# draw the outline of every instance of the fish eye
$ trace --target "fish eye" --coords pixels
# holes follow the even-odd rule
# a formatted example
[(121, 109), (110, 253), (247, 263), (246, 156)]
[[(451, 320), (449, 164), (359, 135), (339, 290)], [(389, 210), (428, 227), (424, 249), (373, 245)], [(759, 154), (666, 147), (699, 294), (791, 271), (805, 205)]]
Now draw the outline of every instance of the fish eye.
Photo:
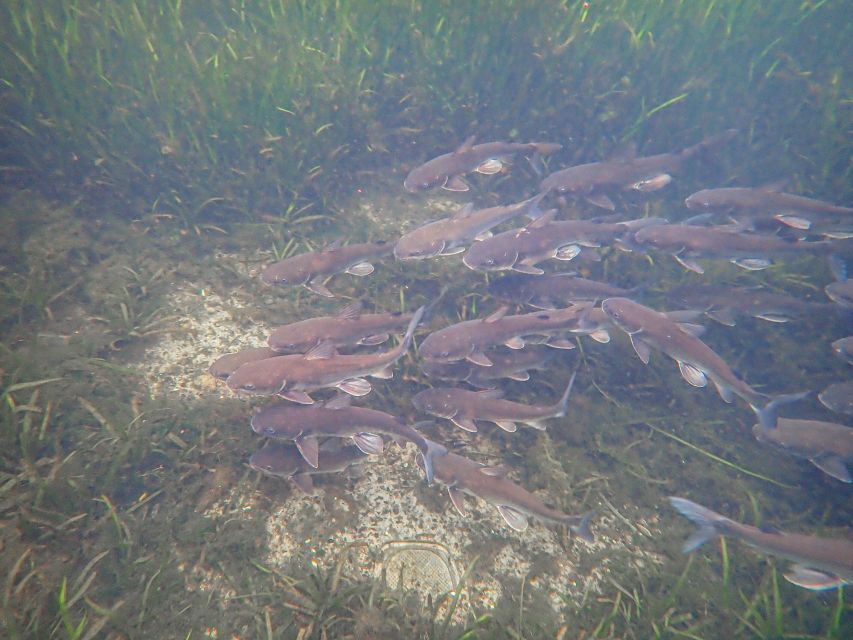
[(242, 386), (243, 389), (248, 391), (252, 391), (256, 388), (254, 384), (250, 383), (244, 383)]
[(275, 431), (272, 427), (264, 427), (262, 430), (265, 435), (268, 436), (274, 436), (276, 432)]

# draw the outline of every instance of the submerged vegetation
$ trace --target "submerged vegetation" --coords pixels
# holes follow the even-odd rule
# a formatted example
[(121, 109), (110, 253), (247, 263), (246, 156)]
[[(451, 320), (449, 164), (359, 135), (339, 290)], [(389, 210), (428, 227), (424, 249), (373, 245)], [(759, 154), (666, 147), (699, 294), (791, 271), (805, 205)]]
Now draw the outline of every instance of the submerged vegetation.
[[(692, 490), (731, 507), (726, 514), (746, 522), (830, 533), (853, 517), (844, 489), (818, 475), (802, 478), (804, 464), (743, 448), (749, 419), (712, 396), (685, 386), (669, 363), (640, 370), (623, 346), (579, 342), (579, 384), (565, 429), (500, 445), (540, 488), (553, 482), (579, 502), (603, 500), (605, 515), (639, 531), (667, 562), (627, 574), (608, 567), (603, 591), (554, 613), (532, 574), (508, 584), (496, 608), (462, 611), (462, 597), (487, 560), (472, 563), (452, 590), (435, 598), (383, 589), (379, 581), (350, 570), (345, 557), (317, 566), (307, 552), (283, 569), (265, 566), (265, 514), (245, 507), (234, 492), (295, 500), (281, 485), (261, 484), (244, 462), (257, 443), (246, 426), (247, 405), (221, 400), (150, 397), (138, 365), (142, 351), (167, 333), (186, 332), (169, 297), (174, 282), (187, 282), (202, 305), (210, 287), (249, 298), (248, 310), (231, 309), (235, 326), (251, 329), (259, 306), (274, 319), (318, 311), (323, 303), (299, 291), (291, 300), (273, 299), (248, 276), (258, 260), (272, 261), (323, 243), (313, 232), (331, 225), (370, 238), (399, 233), (400, 219), (369, 225), (350, 224), (347, 208), (368, 183), (401, 185), (406, 168), (467, 138), (561, 141), (563, 165), (603, 158), (636, 143), (649, 152), (675, 149), (735, 126), (750, 147), (718, 173), (721, 181), (762, 183), (789, 176), (792, 190), (848, 203), (852, 200), (853, 30), (847, 2), (826, 0), (775, 3), (677, 0), (547, 1), (284, 0), (192, 3), (100, 0), (0, 2), (0, 398), (0, 635), (15, 638), (179, 637), (366, 638), (845, 638), (853, 627), (853, 610), (848, 593), (808, 594), (784, 582), (776, 563), (724, 541), (683, 560), (679, 550), (688, 525), (655, 540), (619, 510), (623, 503), (656, 520), (666, 494)], [(403, 268), (390, 262), (365, 281), (334, 284), (378, 310), (409, 309), (442, 293), (461, 320), (493, 309), (483, 279), (441, 262)], [(774, 379), (802, 380), (802, 362), (819, 383), (844, 370), (801, 328), (774, 329), (748, 357), (732, 335), (711, 325), (714, 342)], [(646, 258), (606, 254), (600, 273), (621, 285), (643, 284), (630, 277)], [(817, 286), (799, 271), (773, 270), (762, 278), (810, 296)], [(677, 266), (657, 263), (655, 274), (670, 285), (690, 280)], [(497, 181), (499, 200), (518, 198), (518, 182)], [(402, 398), (375, 399), (402, 413)], [(225, 515), (218, 519), (204, 515), (214, 503)]]

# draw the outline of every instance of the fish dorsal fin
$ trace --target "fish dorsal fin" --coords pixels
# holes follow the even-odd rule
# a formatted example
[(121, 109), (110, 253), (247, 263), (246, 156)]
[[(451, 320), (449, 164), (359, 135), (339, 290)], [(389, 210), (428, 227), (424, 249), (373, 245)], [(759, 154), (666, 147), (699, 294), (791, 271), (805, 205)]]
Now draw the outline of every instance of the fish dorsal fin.
[(499, 320), (505, 316), (509, 310), (509, 306), (505, 305), (500, 307), (484, 319), (483, 320), (484, 323), (493, 323)]
[(547, 211), (537, 218), (533, 220), (524, 227), (523, 230), (530, 230), (542, 228), (554, 221), (556, 214), (556, 209), (552, 209)]
[(482, 352), (478, 351), (474, 351), (466, 357), (466, 360), (476, 365), (483, 367), (489, 367), (494, 365), (491, 359)]
[(343, 238), (337, 238), (323, 248), (323, 252), (331, 252), (339, 250), (343, 245)]
[(759, 190), (767, 192), (782, 192), (788, 183), (788, 179), (781, 179), (776, 181), (759, 186)]
[(466, 204), (453, 215), (453, 219), (463, 219), (469, 217), (474, 210), (474, 203), (470, 202)]
[(678, 323), (686, 322), (690, 322), (700, 317), (704, 313), (700, 310), (686, 309), (688, 310), (680, 310), (664, 312), (664, 315), (668, 318)]
[(525, 514), (512, 507), (504, 505), (498, 505), (497, 510), (509, 526), (516, 531), (524, 531), (528, 526), (528, 519)]
[(307, 360), (315, 360), (328, 359), (338, 354), (333, 342), (329, 341), (320, 341), (313, 347), (309, 351), (305, 353), (304, 358)]
[(494, 477), (505, 478), (508, 472), (507, 466), (499, 465), (493, 466), (483, 466), (479, 468), (479, 472), (487, 476)]
[(362, 309), (362, 305), (360, 301), (356, 301), (340, 309), (337, 314), (337, 317), (341, 319), (354, 320), (358, 319), (360, 317)]
[(471, 135), (462, 142), (459, 146), (454, 152), (454, 155), (466, 152), (471, 150), (474, 144), (476, 137), (475, 135)]
[(678, 322), (677, 324), (680, 329), (686, 333), (694, 337), (699, 337), (704, 334), (706, 328), (702, 325), (693, 323), (683, 322)]
[(585, 198), (590, 203), (595, 206), (612, 211), (615, 211), (615, 205), (609, 197), (605, 194), (588, 194)]
[(631, 141), (623, 145), (612, 153), (608, 159), (611, 162), (629, 162), (633, 160), (637, 157), (637, 149), (636, 142)]
[(351, 396), (344, 394), (339, 394), (327, 401), (323, 406), (327, 409), (334, 410), (338, 410), (346, 408), (351, 406)]
[(314, 468), (318, 468), (319, 454), (319, 446), (317, 438), (312, 436), (307, 436), (305, 437), (300, 437), (295, 440), (296, 445), (306, 462)]
[(504, 393), (501, 389), (488, 389), (476, 392), (478, 396), (482, 398), (491, 399), (499, 399), (503, 397)]

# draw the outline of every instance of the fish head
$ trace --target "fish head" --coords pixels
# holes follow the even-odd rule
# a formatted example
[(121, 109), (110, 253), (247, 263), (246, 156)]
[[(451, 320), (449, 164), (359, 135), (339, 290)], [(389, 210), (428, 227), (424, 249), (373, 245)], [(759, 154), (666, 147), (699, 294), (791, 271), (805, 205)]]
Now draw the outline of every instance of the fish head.
[(502, 249), (489, 242), (475, 242), (466, 252), (463, 258), (463, 263), (472, 270), (493, 271), (509, 270), (516, 262), (519, 256), (518, 251), (510, 247)]
[(295, 422), (284, 417), (277, 411), (272, 411), (273, 408), (261, 410), (261, 411), (252, 416), (250, 423), (252, 430), (257, 434), (264, 437), (283, 439), (294, 439), (302, 434), (302, 426)]
[(692, 194), (685, 199), (685, 204), (688, 209), (695, 211), (704, 211), (711, 210), (719, 206), (715, 201), (714, 195), (712, 190), (701, 190)]
[(621, 329), (630, 334), (638, 332), (642, 329), (642, 325), (632, 312), (634, 307), (638, 304), (626, 298), (617, 298), (606, 298), (601, 304), (601, 309), (609, 319)]
[(306, 340), (296, 332), (285, 326), (278, 329), (268, 337), (268, 346), (276, 352), (286, 352), (297, 353), (302, 352), (306, 344)]
[(430, 167), (428, 163), (412, 170), (407, 176), (404, 181), (404, 188), (411, 193), (416, 193), (420, 191), (424, 191), (443, 185), (448, 176), (436, 168)]
[(419, 234), (412, 234), (400, 238), (395, 245), (393, 251), (394, 255), (397, 260), (414, 260), (430, 258), (439, 255), (444, 248), (445, 242), (439, 239), (433, 239), (424, 237)]
[(300, 453), (295, 448), (279, 443), (270, 443), (250, 456), (249, 465), (254, 469), (268, 475), (283, 477), (293, 476), (301, 467)]
[(421, 391), (412, 398), (412, 405), (419, 411), (443, 418), (453, 418), (458, 411), (450, 406), (448, 394), (446, 390), (437, 388)]
[(286, 384), (284, 380), (261, 361), (249, 363), (240, 367), (226, 379), (226, 383), (229, 388), (238, 393), (245, 393), (263, 395), (273, 395), (282, 390)]
[(290, 265), (282, 263), (276, 263), (266, 268), (261, 274), (261, 280), (264, 284), (271, 285), (291, 286), (304, 284), (309, 278), (309, 274), (304, 272), (304, 270), (295, 265)]

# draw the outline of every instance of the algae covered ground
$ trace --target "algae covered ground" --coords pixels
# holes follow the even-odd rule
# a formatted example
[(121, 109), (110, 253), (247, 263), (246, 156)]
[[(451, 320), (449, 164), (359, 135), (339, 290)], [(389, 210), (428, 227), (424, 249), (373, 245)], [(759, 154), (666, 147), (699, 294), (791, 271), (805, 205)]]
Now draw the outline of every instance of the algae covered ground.
[[(618, 200), (628, 217), (683, 216), (682, 198), (702, 186), (765, 184), (785, 177), (787, 190), (850, 205), (853, 200), (851, 157), (853, 31), (845, 2), (385, 2), (55, 2), (8, 1), (0, 7), (0, 455), (0, 587), (2, 636), (16, 638), (846, 638), (853, 632), (853, 613), (846, 591), (808, 592), (785, 582), (786, 562), (756, 555), (737, 542), (716, 542), (691, 557), (680, 554), (691, 527), (668, 507), (666, 495), (691, 495), (741, 521), (820, 535), (848, 536), (853, 514), (849, 488), (802, 462), (760, 447), (751, 437), (752, 414), (682, 382), (673, 363), (660, 356), (644, 367), (618, 331), (608, 345), (582, 338), (527, 382), (504, 385), (508, 398), (551, 403), (575, 368), (579, 376), (568, 414), (540, 431), (464, 433), (444, 423), (425, 432), (480, 461), (507, 464), (514, 479), (566, 512), (596, 511), (592, 546), (539, 522), (522, 534), (508, 529), (487, 504), (470, 502), (472, 517), (457, 516), (442, 487), (425, 487), (411, 449), (390, 445), (358, 478), (328, 477), (309, 499), (284, 480), (260, 477), (246, 462), (261, 443), (247, 423), (259, 399), (237, 398), (205, 372), (221, 353), (262, 344), (270, 328), (360, 300), (370, 310), (407, 310), (440, 298), (431, 329), (495, 310), (486, 276), (467, 270), (456, 257), (412, 264), (382, 261), (370, 277), (337, 276), (329, 285), (338, 298), (323, 300), (304, 289), (276, 290), (259, 283), (265, 264), (336, 240), (389, 240), (472, 199), (483, 206), (517, 201), (533, 192), (539, 179), (520, 157), (507, 174), (473, 179), (470, 194), (407, 195), (401, 185), (408, 170), (467, 138), (557, 141), (565, 145), (547, 169), (604, 159), (636, 145), (643, 154), (676, 150), (733, 126), (742, 133), (733, 145), (686, 170), (659, 196)], [(843, 318), (814, 318), (781, 326), (745, 318), (733, 329), (709, 322), (705, 339), (763, 390), (821, 389), (850, 372), (826, 345), (846, 330)], [(600, 262), (578, 264), (579, 271), (621, 286), (641, 288), (660, 309), (668, 288), (700, 281), (668, 259), (605, 249)], [(802, 257), (754, 274), (729, 265), (709, 267), (704, 278), (775, 289), (816, 301), (832, 277), (824, 261)], [(428, 383), (413, 349), (388, 381), (377, 381), (365, 405), (421, 421), (408, 400)], [(389, 553), (415, 538), (429, 539), (450, 566), (429, 589), (398, 575)], [(822, 410), (811, 400), (790, 413), (804, 418)]]

